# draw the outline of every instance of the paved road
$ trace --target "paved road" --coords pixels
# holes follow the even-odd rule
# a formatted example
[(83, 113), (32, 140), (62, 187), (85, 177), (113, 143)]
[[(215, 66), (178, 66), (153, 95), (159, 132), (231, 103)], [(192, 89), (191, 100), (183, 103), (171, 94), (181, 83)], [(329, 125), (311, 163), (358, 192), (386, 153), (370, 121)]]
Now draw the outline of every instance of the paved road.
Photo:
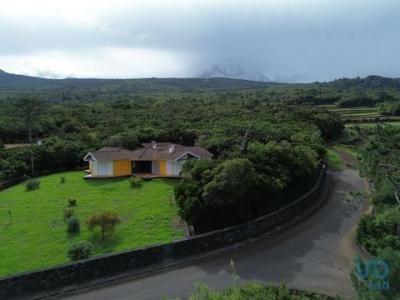
[(130, 280), (109, 286), (64, 298), (73, 300), (126, 299), (160, 299), (164, 294), (172, 297), (179, 296), (185, 299), (192, 289), (195, 282), (201, 281), (214, 288), (221, 289), (230, 284), (230, 260), (235, 261), (235, 267), (241, 283), (252, 282), (272, 282), (277, 283), (285, 281), (289, 287), (319, 291), (334, 295), (339, 294), (350, 299), (355, 297), (349, 277), (354, 256), (360, 251), (354, 241), (355, 226), (365, 208), (364, 202), (356, 210), (348, 205), (344, 199), (349, 191), (363, 191), (365, 187), (363, 181), (355, 170), (348, 169), (341, 171), (329, 171), (328, 176), (329, 187), (327, 202), (311, 217), (299, 225), (272, 239), (259, 241), (242, 248), (195, 263), (193, 265), (134, 280)]

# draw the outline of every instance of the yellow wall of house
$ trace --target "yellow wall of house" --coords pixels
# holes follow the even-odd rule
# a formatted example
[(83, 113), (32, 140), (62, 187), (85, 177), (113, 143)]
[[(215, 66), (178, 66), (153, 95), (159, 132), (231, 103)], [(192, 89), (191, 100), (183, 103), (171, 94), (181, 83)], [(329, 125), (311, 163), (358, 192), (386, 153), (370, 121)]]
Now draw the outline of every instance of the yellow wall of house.
[(163, 176), (167, 175), (166, 160), (160, 160), (158, 161), (160, 165), (160, 175)]
[(114, 161), (113, 162), (113, 175), (116, 176), (122, 176), (131, 175), (132, 173), (132, 165), (130, 160), (116, 160)]
[(89, 161), (89, 169), (90, 173), (93, 173), (93, 162), (91, 161)]

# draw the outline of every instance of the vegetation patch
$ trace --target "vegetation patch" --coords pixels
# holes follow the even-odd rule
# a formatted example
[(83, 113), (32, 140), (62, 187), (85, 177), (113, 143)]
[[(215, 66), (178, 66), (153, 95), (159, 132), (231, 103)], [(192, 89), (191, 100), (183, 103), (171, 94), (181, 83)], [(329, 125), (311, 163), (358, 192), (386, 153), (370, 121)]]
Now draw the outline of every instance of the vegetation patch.
[(384, 261), (388, 265), (390, 269), (387, 279), (387, 283), (388, 289), (372, 289), (367, 280), (360, 280), (353, 272), (352, 277), (353, 282), (358, 294), (358, 299), (370, 299), (383, 300), (400, 299), (400, 209), (399, 211), (400, 204), (396, 198), (396, 194), (398, 195), (400, 184), (400, 175), (399, 171), (400, 161), (400, 152), (398, 144), (400, 137), (400, 128), (389, 126), (378, 126), (374, 128), (365, 128), (360, 131), (360, 135), (364, 136), (363, 144), (360, 145), (361, 169), (361, 173), (374, 180), (375, 186), (375, 190), (371, 195), (371, 201), (374, 206), (374, 213), (363, 217), (358, 225), (356, 237), (358, 243), (362, 245), (378, 260)]
[(345, 168), (345, 164), (341, 157), (335, 150), (328, 148), (326, 150), (326, 158), (328, 165), (329, 168), (333, 170), (340, 170)]
[[(115, 179), (88, 181), (83, 179), (84, 173), (78, 171), (64, 172), (62, 176), (66, 179), (64, 183), (60, 183), (60, 174), (51, 175), (40, 178), (40, 188), (32, 191), (26, 191), (24, 183), (0, 192), (0, 255), (1, 259), (0, 268), (0, 276), (62, 264), (70, 261), (69, 255), (76, 257), (75, 254), (69, 254), (70, 245), (80, 241), (90, 241), (93, 245), (90, 252), (93, 256), (126, 250), (161, 243), (166, 243), (184, 236), (183, 229), (175, 226), (177, 211), (173, 197), (173, 189), (174, 181), (158, 179), (142, 183), (140, 189), (131, 189), (129, 179)], [(112, 235), (107, 235), (107, 239), (102, 239), (102, 228), (91, 231), (85, 222), (95, 215), (101, 214), (106, 211), (111, 211), (117, 213), (121, 223), (116, 226)], [(69, 207), (68, 199), (77, 199), (77, 204), (73, 208)], [(82, 252), (87, 253), (85, 246)]]
[(277, 286), (251, 283), (241, 287), (237, 285), (234, 285), (221, 292), (213, 290), (204, 284), (197, 284), (193, 292), (188, 299), (197, 300), (229, 300), (233, 299), (238, 300), (262, 300), (266, 299), (271, 300), (332, 300), (340, 300), (340, 297), (332, 297), (308, 291), (301, 291), (289, 289), (285, 285)]

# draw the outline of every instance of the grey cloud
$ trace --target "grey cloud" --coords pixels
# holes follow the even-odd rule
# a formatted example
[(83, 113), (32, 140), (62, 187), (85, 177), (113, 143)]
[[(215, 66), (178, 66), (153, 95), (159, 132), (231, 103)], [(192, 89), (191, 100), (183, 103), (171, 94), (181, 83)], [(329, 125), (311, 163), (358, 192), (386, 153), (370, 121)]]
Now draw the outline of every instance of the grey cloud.
[[(390, 76), (400, 76), (400, 62), (397, 58), (400, 48), (400, 2), (391, 0), (373, 1), (302, 1), (293, 7), (288, 5), (264, 5), (260, 2), (252, 6), (251, 1), (233, 2), (224, 6), (174, 5), (144, 6), (137, 9), (133, 6), (114, 8), (107, 14), (99, 16), (99, 27), (75, 27), (54, 18), (43, 19), (16, 20), (0, 19), (0, 54), (32, 53), (53, 50), (77, 53), (83, 49), (98, 47), (137, 47), (164, 50), (173, 53), (184, 53), (192, 58), (188, 62), (191, 75), (218, 74), (255, 79), (287, 81), (303, 81), (328, 80), (344, 76), (364, 76), (373, 73)], [(57, 73), (57, 70), (49, 70), (48, 73)], [(101, 78), (108, 74), (99, 74)]]

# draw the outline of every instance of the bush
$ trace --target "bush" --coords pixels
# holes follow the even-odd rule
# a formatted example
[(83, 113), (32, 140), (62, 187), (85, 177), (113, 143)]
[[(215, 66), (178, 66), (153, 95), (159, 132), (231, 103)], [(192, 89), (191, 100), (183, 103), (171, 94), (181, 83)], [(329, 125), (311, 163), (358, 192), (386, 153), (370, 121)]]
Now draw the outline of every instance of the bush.
[(389, 247), (397, 251), (400, 251), (400, 240), (397, 236), (397, 228), (400, 218), (400, 212), (395, 209), (388, 209), (377, 213), (374, 215), (367, 215), (363, 216), (358, 225), (356, 235), (357, 242), (365, 247), (371, 254), (376, 255), (379, 249), (383, 249)]
[(230, 300), (234, 299), (238, 300), (253, 299), (284, 300), (329, 300), (335, 299), (340, 300), (340, 297), (335, 298), (309, 291), (299, 291), (290, 289), (283, 284), (279, 286), (255, 283), (250, 283), (239, 287), (235, 282), (222, 291), (217, 291), (210, 288), (206, 285), (202, 283), (197, 283), (194, 290), (189, 297), (189, 299), (198, 300)]
[(93, 246), (90, 242), (86, 241), (79, 241), (71, 244), (68, 250), (67, 254), (69, 258), (73, 261), (81, 260), (87, 258), (91, 255)]
[(74, 216), (72, 216), (68, 218), (67, 225), (67, 229), (68, 233), (79, 233), (80, 231), (80, 222), (78, 218)]
[(135, 176), (131, 176), (129, 182), (130, 180), (130, 184), (132, 188), (140, 187), (142, 185), (143, 179), (141, 177)]
[(77, 205), (77, 200), (73, 198), (69, 198), (68, 201), (68, 205), (69, 207), (73, 207)]
[(104, 212), (95, 214), (90, 217), (86, 222), (89, 228), (89, 230), (93, 230), (94, 228), (99, 227), (101, 228), (102, 236), (103, 241), (106, 237), (106, 235), (110, 235), (114, 232), (115, 226), (122, 222), (121, 221), (117, 214), (113, 212), (107, 211)]
[(395, 195), (394, 191), (376, 191), (372, 196), (372, 202), (375, 206), (386, 205), (395, 205), (396, 203)]
[(74, 212), (74, 210), (69, 208), (65, 208), (67, 209), (64, 209), (63, 216), (64, 220), (67, 220), (73, 216)]
[(60, 179), (60, 184), (64, 184), (66, 182), (66, 178), (63, 176), (61, 176)]
[(37, 179), (30, 179), (32, 180), (28, 180), (25, 185), (27, 191), (31, 191), (39, 188), (40, 184), (40, 181)]

